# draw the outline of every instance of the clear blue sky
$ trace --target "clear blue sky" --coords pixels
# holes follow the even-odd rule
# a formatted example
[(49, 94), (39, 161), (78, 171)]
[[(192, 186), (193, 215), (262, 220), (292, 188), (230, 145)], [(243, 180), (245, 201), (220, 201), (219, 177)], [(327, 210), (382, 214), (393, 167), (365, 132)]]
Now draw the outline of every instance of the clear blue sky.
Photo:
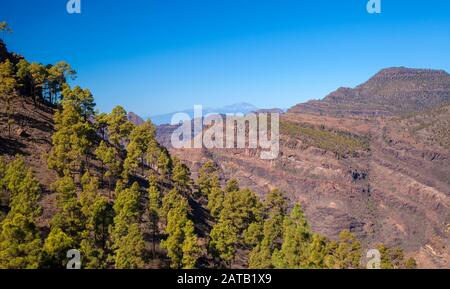
[(195, 104), (213, 107), (244, 101), (249, 102), (259, 107), (276, 107), (287, 108), (297, 103), (319, 98), (341, 86), (354, 86), (362, 82), (382, 68), (396, 66), (444, 69), (450, 72), (450, 0), (382, 0), (382, 15), (369, 15), (365, 8), (367, 0), (310, 0), (132, 0), (128, 1), (82, 0), (82, 15), (70, 15), (65, 11), (66, 0), (0, 0), (0, 19), (10, 23), (15, 32), (6, 39), (10, 49), (25, 55), (29, 60), (45, 63), (67, 60), (78, 71), (79, 77), (76, 83), (91, 89), (101, 110), (108, 111), (117, 103), (141, 115), (146, 116), (190, 108)]

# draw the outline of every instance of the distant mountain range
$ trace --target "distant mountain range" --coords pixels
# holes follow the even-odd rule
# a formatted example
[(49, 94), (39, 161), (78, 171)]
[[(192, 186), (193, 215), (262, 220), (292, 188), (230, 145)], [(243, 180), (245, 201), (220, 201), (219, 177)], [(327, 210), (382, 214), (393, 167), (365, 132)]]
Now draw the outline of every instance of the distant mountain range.
[[(204, 116), (210, 113), (226, 114), (229, 113), (241, 113), (246, 114), (252, 112), (258, 111), (257, 107), (253, 105), (248, 103), (243, 102), (239, 103), (233, 104), (218, 108), (203, 108), (203, 116)], [(177, 111), (170, 113), (159, 115), (149, 117), (155, 125), (171, 124), (171, 120), (174, 114), (179, 113), (187, 113), (192, 119), (194, 116), (194, 109), (185, 109), (187, 110)]]

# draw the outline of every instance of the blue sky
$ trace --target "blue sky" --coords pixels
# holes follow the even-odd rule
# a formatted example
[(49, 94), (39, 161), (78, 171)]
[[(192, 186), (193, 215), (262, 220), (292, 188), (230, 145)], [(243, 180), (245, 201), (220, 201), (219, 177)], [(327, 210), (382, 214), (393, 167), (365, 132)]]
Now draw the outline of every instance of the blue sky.
[(109, 111), (117, 103), (141, 115), (146, 116), (190, 108), (195, 104), (214, 107), (245, 101), (260, 107), (276, 107), (287, 108), (297, 103), (323, 97), (340, 86), (354, 86), (364, 81), (382, 68), (396, 66), (444, 69), (450, 72), (450, 0), (382, 0), (382, 14), (372, 15), (366, 12), (366, 0), (345, 0), (340, 1), (322, 0), (135, 0), (130, 1), (82, 0), (82, 15), (70, 15), (65, 11), (66, 0), (0, 0), (0, 20), (8, 20), (15, 33), (5, 39), (10, 49), (25, 55), (29, 60), (50, 63), (65, 59), (80, 73), (76, 83), (93, 90), (100, 111)]

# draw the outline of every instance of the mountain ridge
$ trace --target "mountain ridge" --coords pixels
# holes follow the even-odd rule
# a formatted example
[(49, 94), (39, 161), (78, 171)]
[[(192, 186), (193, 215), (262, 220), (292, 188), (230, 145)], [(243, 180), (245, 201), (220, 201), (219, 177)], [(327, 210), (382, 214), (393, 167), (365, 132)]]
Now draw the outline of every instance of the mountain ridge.
[(373, 76), (367, 81), (353, 88), (341, 87), (327, 95), (322, 100), (314, 100), (295, 105), (287, 111), (294, 113), (307, 113), (331, 115), (343, 115), (390, 116), (419, 111), (435, 106), (443, 102), (450, 101), (450, 75), (443, 70), (423, 69), (417, 69), (402, 67), (392, 67), (383, 69)]

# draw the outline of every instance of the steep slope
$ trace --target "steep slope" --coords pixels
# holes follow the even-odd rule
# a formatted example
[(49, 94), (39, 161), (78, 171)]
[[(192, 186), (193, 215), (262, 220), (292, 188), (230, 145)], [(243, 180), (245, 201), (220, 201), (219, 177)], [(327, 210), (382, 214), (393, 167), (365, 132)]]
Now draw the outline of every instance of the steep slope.
[[(315, 230), (335, 239), (342, 229), (349, 229), (364, 240), (366, 248), (372, 248), (375, 244), (383, 242), (391, 246), (398, 245), (417, 258), (419, 265), (423, 267), (450, 267), (450, 251), (450, 153), (449, 146), (450, 108), (445, 102), (448, 98), (448, 74), (442, 71), (424, 70), (410, 70), (401, 68), (384, 70), (359, 88), (331, 95), (321, 102), (297, 106), (281, 117), (281, 156), (273, 161), (262, 161), (255, 150), (175, 150), (171, 152), (189, 163), (194, 172), (206, 159), (213, 159), (223, 171), (225, 178), (238, 178), (243, 186), (247, 186), (264, 195), (276, 186), (288, 192), (292, 201), (301, 201)], [(388, 116), (404, 112), (413, 112), (407, 115)]]
[(341, 115), (346, 114), (375, 116), (380, 115), (395, 115), (399, 114), (419, 111), (436, 106), (443, 102), (450, 100), (450, 76), (447, 72), (440, 70), (401, 68), (390, 68), (382, 70), (366, 82), (353, 89), (351, 88), (340, 88), (327, 96), (322, 100), (311, 101), (303, 104), (299, 104), (290, 109), (289, 112), (294, 113), (307, 113)]

